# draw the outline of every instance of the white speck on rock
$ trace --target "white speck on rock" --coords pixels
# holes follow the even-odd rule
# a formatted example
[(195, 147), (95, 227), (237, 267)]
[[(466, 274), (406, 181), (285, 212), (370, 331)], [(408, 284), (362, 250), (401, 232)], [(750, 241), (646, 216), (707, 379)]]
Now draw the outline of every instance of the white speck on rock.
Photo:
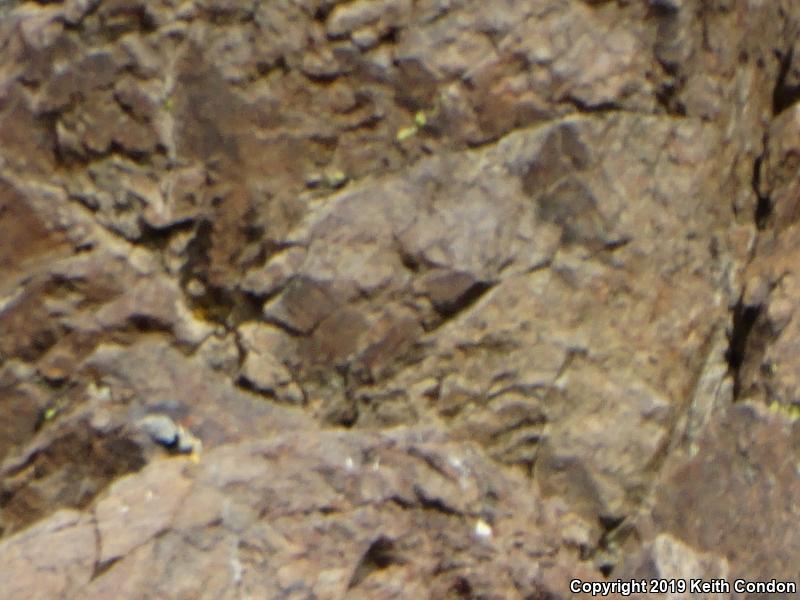
[(482, 519), (478, 519), (475, 525), (474, 530), (474, 534), (477, 538), (485, 540), (492, 537), (493, 533), (491, 526)]
[(238, 585), (241, 583), (243, 574), (243, 566), (239, 558), (237, 545), (235, 541), (232, 548), (230, 563), (232, 574), (232, 578), (234, 585)]

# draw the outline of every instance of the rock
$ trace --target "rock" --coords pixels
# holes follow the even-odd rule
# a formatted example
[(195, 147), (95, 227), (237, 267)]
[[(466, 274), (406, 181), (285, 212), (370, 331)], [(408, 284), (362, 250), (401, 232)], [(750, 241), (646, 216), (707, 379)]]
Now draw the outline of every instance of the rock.
[[(97, 348), (85, 361), (85, 368), (106, 372), (106, 379), (118, 393), (128, 396), (127, 406), (119, 406), (126, 418), (133, 416), (139, 418), (150, 412), (161, 412), (182, 420), (186, 418), (189, 429), (201, 440), (206, 448), (252, 436), (258, 436), (287, 427), (299, 427), (308, 420), (304, 415), (288, 408), (275, 406), (254, 395), (240, 389), (224, 374), (208, 370), (205, 362), (200, 358), (188, 358), (167, 343), (155, 339), (128, 347), (114, 345), (104, 345)], [(204, 402), (197, 403), (196, 398), (205, 398)]]
[(798, 392), (797, 185), (800, 9), (791, 2), (669, 0), (403, 1), (296, 0), (292, 2), (68, 0), (58, 3), (2, 3), (0, 22), (0, 527), (0, 572), (10, 597), (405, 597), (568, 598), (570, 581), (641, 577), (791, 578), (798, 553), (794, 445)]
[(46, 222), (26, 201), (24, 191), (15, 187), (12, 182), (0, 179), (0, 235), (4, 241), (0, 248), (0, 271), (3, 275), (5, 283), (2, 292), (4, 296), (13, 290), (11, 284), (27, 272), (30, 275), (38, 265), (42, 265), (63, 255), (68, 251), (68, 244), (62, 233)]
[(261, 296), (269, 296), (282, 289), (299, 270), (306, 256), (305, 248), (292, 247), (272, 258), (262, 267), (249, 271), (242, 282), (241, 287), (248, 292)]
[[(792, 559), (800, 542), (791, 524), (798, 516), (793, 502), (798, 486), (796, 463), (792, 458), (793, 437), (796, 427), (794, 419), (772, 413), (757, 405), (738, 404), (717, 413), (699, 442), (696, 452), (687, 457), (678, 453), (667, 462), (655, 489), (652, 514), (642, 516), (641, 531), (663, 531), (700, 551), (718, 555), (717, 566), (728, 561), (730, 578), (760, 579), (792, 579)], [(758, 553), (741, 553), (741, 545), (747, 540), (763, 539), (771, 539), (771, 544), (762, 546)], [(758, 513), (759, 519), (734, 518), (743, 511)], [(716, 476), (719, 472), (727, 473), (723, 481)], [(711, 504), (714, 508), (714, 518), (709, 511)], [(738, 456), (747, 456), (747, 461), (741, 461)]]
[[(665, 598), (705, 598), (722, 600), (730, 595), (722, 593), (703, 594), (689, 591), (689, 582), (693, 579), (705, 581), (725, 581), (730, 583), (729, 566), (727, 560), (715, 554), (699, 552), (667, 534), (661, 534), (641, 548), (640, 555), (630, 558), (631, 564), (623, 573), (626, 578), (651, 580), (686, 581), (687, 590), (680, 593), (676, 587), (665, 594)], [(639, 594), (643, 599), (648, 594)]]
[(262, 392), (270, 394), (279, 400), (291, 404), (302, 404), (304, 400), (303, 390), (298, 386), (288, 368), (277, 360), (273, 352), (279, 351), (282, 338), (279, 332), (269, 326), (253, 324), (245, 324), (239, 328), (240, 341), (246, 353), (239, 376), (241, 380), (249, 386)]
[(55, 513), (48, 519), (32, 527), (4, 544), (0, 554), (3, 558), (0, 571), (6, 584), (4, 593), (10, 598), (20, 598), (27, 597), (41, 599), (52, 597), (68, 597), (76, 595), (91, 580), (97, 560), (95, 547), (96, 529), (91, 516), (72, 510), (62, 510)]
[(196, 454), (201, 451), (202, 445), (200, 441), (188, 431), (181, 426), (174, 423), (171, 418), (166, 415), (160, 414), (152, 414), (144, 417), (137, 422), (137, 426), (147, 433), (155, 442), (160, 444), (169, 450), (173, 450), (179, 453), (190, 454)]
[(221, 371), (228, 374), (233, 373), (239, 366), (240, 353), (234, 335), (223, 336), (217, 335), (211, 335), (198, 349), (198, 354), (203, 357), (208, 366), (215, 370)]
[[(532, 501), (523, 478), (503, 475), (468, 446), (444, 443), (422, 430), (397, 431), (392, 438), (376, 434), (317, 433), (313, 440), (288, 432), (268, 441), (227, 445), (207, 453), (197, 465), (180, 459), (156, 460), (136, 476), (124, 478), (109, 488), (86, 519), (89, 551), (88, 571), (74, 577), (72, 585), (81, 585), (85, 597), (94, 598), (113, 589), (124, 596), (146, 593), (173, 595), (180, 589), (199, 598), (224, 593), (232, 587), (276, 598), (288, 588), (323, 594), (369, 594), (385, 588), (400, 593), (408, 580), (423, 593), (422, 580), (428, 589), (441, 590), (465, 586), (504, 593), (519, 589), (531, 594), (542, 573), (569, 569), (576, 559), (555, 554), (539, 575), (525, 575), (510, 568), (514, 556), (536, 556), (545, 553), (554, 523), (538, 525), (539, 503)], [(52, 564), (60, 555), (61, 544), (42, 545), (55, 527), (74, 538), (81, 531), (80, 515), (69, 513), (71, 526), (63, 526), (64, 514), (59, 512), (39, 526), (10, 538), (0, 545), (0, 557), (11, 551), (23, 556), (36, 550), (36, 564)], [(203, 565), (222, 559), (226, 568), (210, 579), (200, 579), (183, 567), (177, 577), (167, 565), (184, 565), (191, 555)], [(269, 548), (274, 560), (256, 563), (262, 548)], [(81, 554), (71, 554), (71, 563), (80, 565)], [(305, 469), (309, 461), (319, 465), (317, 472)], [(286, 481), (296, 481), (294, 489), (286, 489)], [(21, 597), (24, 584), (10, 597)], [(436, 567), (446, 563), (451, 566), (443, 571)], [(496, 510), (498, 502), (510, 510)], [(422, 558), (432, 552), (434, 562)]]
[[(87, 395), (76, 389), (70, 394), (59, 398), (39, 412), (34, 428), (19, 431), (19, 443), (8, 452), (0, 466), (0, 477), (3, 500), (3, 511), (0, 520), (0, 529), (7, 535), (23, 529), (57, 510), (85, 508), (111, 481), (122, 474), (139, 470), (146, 463), (146, 453), (140, 444), (123, 430), (119, 419), (107, 413), (99, 419), (105, 403), (87, 399)], [(92, 456), (92, 461), (86, 461), (85, 456)]]

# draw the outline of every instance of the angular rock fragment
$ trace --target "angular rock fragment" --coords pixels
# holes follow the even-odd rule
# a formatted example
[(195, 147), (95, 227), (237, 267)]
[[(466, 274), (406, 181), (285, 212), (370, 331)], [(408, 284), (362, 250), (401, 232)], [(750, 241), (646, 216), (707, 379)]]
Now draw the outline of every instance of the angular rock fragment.
[(151, 414), (137, 420), (137, 426), (150, 436), (153, 441), (163, 446), (169, 450), (184, 454), (199, 454), (202, 448), (202, 442), (190, 432), (180, 425), (175, 423), (169, 416), (162, 414)]

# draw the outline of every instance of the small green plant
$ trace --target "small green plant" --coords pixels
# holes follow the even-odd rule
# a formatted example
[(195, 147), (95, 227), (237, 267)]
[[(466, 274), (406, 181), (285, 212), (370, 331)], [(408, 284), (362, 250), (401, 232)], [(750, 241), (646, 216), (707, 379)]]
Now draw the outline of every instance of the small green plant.
[(418, 128), (415, 126), (411, 126), (400, 129), (397, 133), (396, 136), (396, 141), (400, 142), (404, 141), (412, 137), (417, 134)]
[(67, 406), (66, 402), (63, 398), (55, 401), (47, 406), (42, 410), (39, 413), (35, 427), (37, 431), (46, 425), (53, 422), (63, 411)]
[(800, 420), (800, 405), (794, 404), (782, 404), (774, 401), (769, 407), (770, 412), (782, 415), (793, 421)]
[(396, 140), (400, 142), (404, 141), (416, 135), (420, 129), (425, 127), (428, 122), (428, 118), (425, 112), (420, 110), (414, 114), (414, 122), (412, 125), (399, 129), (396, 135)]
[(329, 171), (325, 175), (325, 181), (328, 187), (334, 188), (338, 188), (342, 186), (347, 182), (348, 178), (345, 172), (340, 169), (334, 169)]

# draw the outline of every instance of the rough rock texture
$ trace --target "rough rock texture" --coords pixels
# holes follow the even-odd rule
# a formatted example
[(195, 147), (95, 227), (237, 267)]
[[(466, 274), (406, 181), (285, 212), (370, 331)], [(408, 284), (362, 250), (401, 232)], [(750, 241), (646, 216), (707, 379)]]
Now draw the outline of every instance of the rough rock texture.
[(791, 1), (371, 0), (189, 0), (0, 2), (0, 574), (4, 598), (570, 598), (568, 581), (640, 577), (798, 580), (800, 325), (793, 319), (800, 297), (800, 57), (800, 7)]

